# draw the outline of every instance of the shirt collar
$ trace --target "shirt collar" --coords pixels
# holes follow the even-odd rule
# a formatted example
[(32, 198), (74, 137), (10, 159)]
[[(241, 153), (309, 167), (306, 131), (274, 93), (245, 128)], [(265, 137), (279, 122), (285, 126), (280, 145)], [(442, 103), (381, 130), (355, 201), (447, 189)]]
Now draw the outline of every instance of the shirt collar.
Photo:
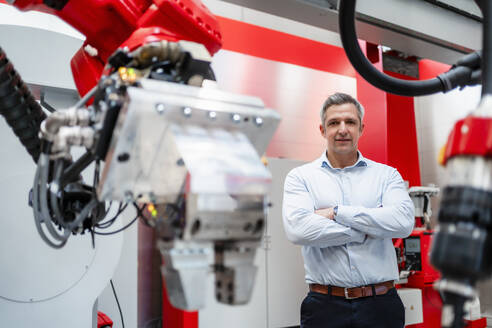
[[(345, 167), (345, 169), (347, 168), (360, 167), (364, 167), (368, 165), (367, 161), (363, 156), (360, 151), (357, 151), (358, 155), (358, 159), (357, 159), (356, 163), (351, 166)], [(321, 167), (326, 168), (334, 169), (331, 164), (327, 158), (326, 153), (326, 151), (324, 151), (320, 158), (318, 160), (320, 164)]]

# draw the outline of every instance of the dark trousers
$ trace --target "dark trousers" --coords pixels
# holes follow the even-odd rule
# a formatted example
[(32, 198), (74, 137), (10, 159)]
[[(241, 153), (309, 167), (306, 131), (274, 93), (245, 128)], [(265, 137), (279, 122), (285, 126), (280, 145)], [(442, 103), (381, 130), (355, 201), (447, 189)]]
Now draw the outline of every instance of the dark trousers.
[(301, 328), (400, 328), (404, 327), (404, 307), (402, 302), (397, 293), (395, 288), (392, 288), (384, 295), (365, 297), (349, 300), (342, 297), (329, 295), (313, 292), (309, 292), (301, 305)]

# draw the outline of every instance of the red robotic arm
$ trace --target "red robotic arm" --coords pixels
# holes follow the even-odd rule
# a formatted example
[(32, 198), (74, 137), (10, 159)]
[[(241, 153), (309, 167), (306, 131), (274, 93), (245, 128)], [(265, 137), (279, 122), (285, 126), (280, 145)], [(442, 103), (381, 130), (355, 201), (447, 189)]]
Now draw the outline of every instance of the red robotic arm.
[(221, 36), (217, 20), (207, 8), (198, 0), (13, 0), (8, 1), (20, 10), (38, 10), (56, 15), (71, 25), (87, 37), (83, 46), (72, 59), (71, 66), (74, 80), (80, 94), (84, 95), (94, 86), (100, 78), (109, 57), (119, 48), (127, 48), (131, 51), (149, 42), (165, 40), (170, 41), (186, 40), (203, 44), (212, 55), (221, 48)]

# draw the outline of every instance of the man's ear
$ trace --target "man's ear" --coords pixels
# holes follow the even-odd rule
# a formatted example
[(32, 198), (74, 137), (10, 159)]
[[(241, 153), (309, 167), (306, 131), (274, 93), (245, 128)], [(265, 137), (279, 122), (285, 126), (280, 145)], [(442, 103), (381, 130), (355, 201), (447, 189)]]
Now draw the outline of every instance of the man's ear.
[(362, 135), (365, 125), (363, 123), (360, 128), (360, 134)]
[(324, 128), (322, 124), (320, 124), (319, 127), (320, 131), (322, 136), (325, 137), (325, 132)]

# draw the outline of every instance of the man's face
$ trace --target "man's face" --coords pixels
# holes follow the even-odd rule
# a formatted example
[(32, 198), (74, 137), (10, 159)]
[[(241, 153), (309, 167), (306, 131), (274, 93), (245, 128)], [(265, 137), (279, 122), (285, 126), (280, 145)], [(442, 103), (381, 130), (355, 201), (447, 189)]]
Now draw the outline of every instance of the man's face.
[(358, 142), (363, 130), (364, 125), (360, 123), (356, 106), (350, 103), (330, 106), (326, 111), (326, 115), (324, 125), (320, 125), (320, 130), (322, 135), (327, 141), (327, 147), (328, 151), (337, 154), (343, 155), (357, 152)]

